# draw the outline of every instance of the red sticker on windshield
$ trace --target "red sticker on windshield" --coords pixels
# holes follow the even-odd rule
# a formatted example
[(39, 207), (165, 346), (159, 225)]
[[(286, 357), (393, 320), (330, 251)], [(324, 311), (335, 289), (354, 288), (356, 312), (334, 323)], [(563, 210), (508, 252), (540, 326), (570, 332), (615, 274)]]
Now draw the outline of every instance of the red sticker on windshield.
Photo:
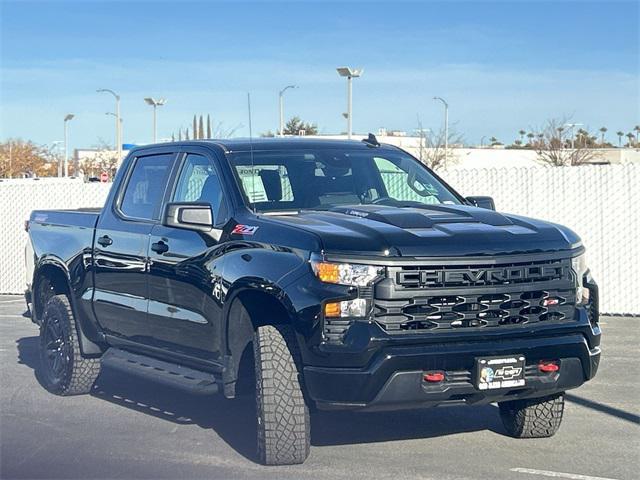
[(254, 235), (257, 230), (260, 227), (256, 226), (252, 226), (239, 224), (234, 227), (234, 228), (231, 233), (233, 234), (246, 235)]

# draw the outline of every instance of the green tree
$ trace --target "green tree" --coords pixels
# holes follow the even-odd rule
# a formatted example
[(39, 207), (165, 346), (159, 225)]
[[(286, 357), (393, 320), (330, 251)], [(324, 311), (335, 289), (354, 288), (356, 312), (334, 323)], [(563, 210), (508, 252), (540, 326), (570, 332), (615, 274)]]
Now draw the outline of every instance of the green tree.
[(635, 138), (635, 135), (632, 133), (630, 132), (626, 134), (626, 135), (628, 139), (628, 146), (631, 147), (633, 146)]
[(601, 146), (604, 146), (605, 142), (605, 135), (608, 129), (604, 126), (599, 129), (599, 130), (601, 133)]
[(193, 140), (198, 139), (198, 134), (197, 136), (198, 131), (197, 126), (197, 118), (195, 114), (194, 114), (193, 118), (192, 127)]
[(205, 138), (204, 129), (204, 122), (203, 117), (204, 116), (200, 115), (199, 120), (198, 137), (199, 139), (203, 139)]
[(533, 140), (535, 136), (536, 135), (532, 132), (528, 132), (530, 133), (527, 133), (528, 143), (529, 146), (533, 145)]
[(305, 135), (317, 135), (318, 131), (317, 125), (311, 123), (305, 122), (298, 116), (293, 116), (290, 120), (286, 122), (283, 133), (286, 135), (299, 135), (303, 130)]
[(622, 137), (624, 136), (624, 132), (622, 131), (617, 131), (616, 134), (618, 136), (619, 142), (619, 148), (622, 147)]
[(526, 133), (526, 131), (521, 129), (518, 133), (520, 137), (520, 146), (524, 141), (524, 137)]

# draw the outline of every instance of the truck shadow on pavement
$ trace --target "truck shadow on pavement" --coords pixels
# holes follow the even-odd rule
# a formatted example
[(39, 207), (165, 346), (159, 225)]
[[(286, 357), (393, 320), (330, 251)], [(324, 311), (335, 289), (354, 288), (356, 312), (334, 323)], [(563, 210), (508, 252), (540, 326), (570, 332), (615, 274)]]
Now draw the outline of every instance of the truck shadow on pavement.
[[(105, 367), (97, 380), (91, 396), (177, 424), (188, 425), (194, 424), (206, 429), (211, 429), (230, 446), (246, 458), (255, 461), (256, 444), (255, 403), (253, 397), (248, 395), (230, 401), (217, 394), (200, 394), (155, 383), (143, 377), (132, 375)], [(344, 411), (340, 412), (315, 412), (311, 414), (312, 428), (312, 446), (324, 446), (384, 442), (396, 440), (421, 439), (475, 431), (490, 430), (504, 435), (496, 407), (491, 405), (475, 407), (452, 407), (386, 412), (357, 413)], [(38, 337), (23, 337), (17, 341), (19, 362), (33, 369), (35, 374), (39, 363), (38, 350)]]

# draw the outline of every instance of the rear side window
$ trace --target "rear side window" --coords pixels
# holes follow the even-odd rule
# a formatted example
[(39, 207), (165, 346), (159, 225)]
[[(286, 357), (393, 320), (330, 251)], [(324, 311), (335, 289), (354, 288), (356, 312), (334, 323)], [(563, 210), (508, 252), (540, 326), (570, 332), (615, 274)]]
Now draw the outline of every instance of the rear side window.
[(127, 184), (120, 206), (121, 212), (128, 217), (150, 220), (158, 219), (160, 207), (172, 165), (173, 154), (161, 154), (141, 157), (137, 158)]

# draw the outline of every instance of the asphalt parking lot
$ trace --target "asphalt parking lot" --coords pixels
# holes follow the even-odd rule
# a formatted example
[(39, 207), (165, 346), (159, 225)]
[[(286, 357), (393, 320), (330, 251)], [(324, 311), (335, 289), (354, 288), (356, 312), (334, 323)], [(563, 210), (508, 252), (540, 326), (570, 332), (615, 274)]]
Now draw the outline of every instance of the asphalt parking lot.
[(603, 317), (603, 358), (597, 379), (568, 395), (564, 421), (559, 433), (551, 439), (518, 440), (505, 436), (496, 407), (455, 407), (388, 413), (319, 413), (312, 416), (312, 451), (305, 465), (286, 467), (263, 467), (253, 462), (254, 441), (252, 401), (227, 401), (218, 396), (194, 395), (105, 369), (90, 396), (61, 398), (47, 393), (39, 384), (34, 372), (37, 362), (37, 327), (23, 316), (24, 306), (20, 297), (0, 296), (0, 476), (4, 478), (250, 478), (299, 479), (305, 478), (432, 479), (516, 479), (571, 478), (579, 480), (640, 478), (640, 369), (637, 358), (640, 341), (640, 318)]

